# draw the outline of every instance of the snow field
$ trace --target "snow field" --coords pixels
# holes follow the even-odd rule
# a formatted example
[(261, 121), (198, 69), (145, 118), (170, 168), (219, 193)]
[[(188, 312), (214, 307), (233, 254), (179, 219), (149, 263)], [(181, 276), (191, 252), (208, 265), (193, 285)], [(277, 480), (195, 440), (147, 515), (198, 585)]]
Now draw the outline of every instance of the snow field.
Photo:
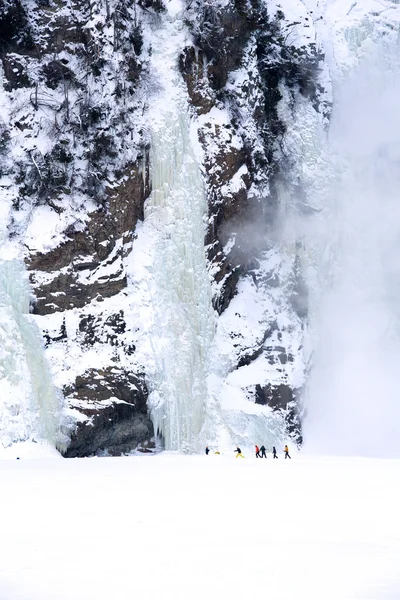
[(298, 458), (284, 461), (282, 456), (277, 460), (235, 459), (233, 455), (187, 456), (164, 453), (154, 456), (64, 460), (41, 459), (0, 461), (2, 491), (0, 498), (2, 543), (0, 547), (0, 598), (7, 600), (99, 600), (143, 598), (174, 600), (268, 598), (275, 600), (396, 600), (400, 597), (400, 525), (398, 517), (400, 460)]

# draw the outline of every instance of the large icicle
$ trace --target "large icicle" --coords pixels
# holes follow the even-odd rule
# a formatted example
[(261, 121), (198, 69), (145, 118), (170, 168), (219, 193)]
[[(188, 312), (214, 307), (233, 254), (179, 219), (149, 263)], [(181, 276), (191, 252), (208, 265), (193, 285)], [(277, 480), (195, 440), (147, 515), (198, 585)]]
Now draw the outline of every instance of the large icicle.
[(44, 356), (43, 341), (35, 324), (29, 314), (30, 294), (25, 267), (22, 261), (15, 258), (10, 259), (0, 259), (0, 370), (1, 390), (0, 413), (0, 440), (4, 448), (13, 443), (33, 439), (37, 440), (45, 439), (61, 450), (67, 441), (61, 427), (62, 402), (52, 383), (49, 369)]
[(166, 449), (188, 452), (199, 450), (199, 436), (204, 420), (204, 413), (207, 394), (208, 352), (214, 332), (214, 320), (211, 302), (211, 289), (207, 271), (204, 246), (206, 203), (201, 175), (191, 140), (191, 128), (187, 94), (178, 69), (178, 53), (184, 41), (184, 33), (180, 2), (169, 4), (169, 14), (162, 30), (154, 32), (153, 69), (161, 89), (153, 102), (149, 117), (151, 138), (150, 167), (152, 194), (145, 207), (145, 227), (151, 226), (155, 236), (155, 254), (152, 272), (154, 294), (152, 300), (154, 315), (152, 337), (155, 371), (151, 374), (149, 406), (155, 429), (161, 433)]

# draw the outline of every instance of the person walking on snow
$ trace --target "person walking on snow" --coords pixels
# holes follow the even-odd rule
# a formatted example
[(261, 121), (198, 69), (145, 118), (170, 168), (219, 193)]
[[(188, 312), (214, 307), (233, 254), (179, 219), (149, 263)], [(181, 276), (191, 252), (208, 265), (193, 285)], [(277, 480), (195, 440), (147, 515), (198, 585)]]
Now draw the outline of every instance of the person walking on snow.
[(243, 458), (245, 457), (242, 454), (241, 449), (237, 446), (236, 450), (234, 451), (238, 454), (236, 454), (236, 458), (240, 457)]
[(267, 458), (265, 446), (263, 445), (262, 445), (260, 450), (261, 452), (261, 458)]
[(285, 459), (287, 458), (291, 459), (291, 458), (289, 454), (289, 450), (287, 445), (285, 445), (284, 449), (285, 455)]
[(208, 446), (206, 446), (205, 451), (206, 455), (208, 455), (210, 451)]
[(255, 454), (256, 458), (260, 457), (259, 454), (260, 450), (258, 446), (256, 444), (255, 446)]
[(273, 457), (274, 459), (278, 458), (275, 446), (273, 446), (272, 453), (273, 453)]

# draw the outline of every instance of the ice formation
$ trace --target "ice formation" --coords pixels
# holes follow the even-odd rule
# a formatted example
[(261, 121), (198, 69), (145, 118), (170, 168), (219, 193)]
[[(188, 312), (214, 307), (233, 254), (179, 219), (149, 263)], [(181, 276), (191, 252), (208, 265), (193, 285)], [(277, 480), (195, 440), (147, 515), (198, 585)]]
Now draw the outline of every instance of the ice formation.
[(4, 447), (13, 443), (33, 439), (37, 441), (46, 440), (62, 450), (68, 439), (63, 429), (62, 400), (53, 385), (49, 369), (44, 356), (43, 340), (36, 325), (29, 315), (30, 294), (24, 262), (16, 258), (0, 258), (0, 368), (1, 390), (0, 419), (0, 438)]
[(151, 195), (145, 206), (145, 227), (150, 228), (154, 243), (154, 262), (150, 272), (154, 287), (151, 301), (153, 307), (152, 350), (155, 369), (150, 377), (149, 406), (155, 429), (162, 435), (166, 449), (188, 452), (198, 449), (199, 435), (203, 424), (207, 389), (208, 352), (214, 331), (214, 317), (211, 301), (211, 290), (207, 271), (204, 246), (206, 203), (200, 170), (192, 144), (187, 93), (177, 67), (178, 51), (181, 46), (184, 29), (178, 6), (177, 2), (171, 6), (164, 29), (154, 32), (153, 64), (155, 73), (162, 91), (153, 102), (149, 116), (151, 143), (150, 159)]
[[(282, 417), (274, 414), (270, 408), (254, 404), (248, 398), (246, 378), (252, 377), (245, 366), (238, 377), (230, 379), (231, 371), (235, 371), (233, 320), (240, 318), (244, 339), (252, 346), (259, 319), (266, 325), (274, 316), (272, 295), (259, 289), (257, 298), (245, 296), (251, 282), (244, 281), (227, 314), (218, 320), (212, 307), (210, 278), (207, 270), (204, 243), (207, 209), (200, 166), (201, 150), (198, 145), (196, 122), (190, 114), (187, 93), (178, 68), (179, 51), (184, 43), (186, 31), (179, 2), (169, 6), (169, 14), (162, 29), (153, 31), (154, 45), (152, 60), (157, 96), (150, 102), (149, 125), (151, 142), (150, 161), (151, 195), (145, 206), (145, 222), (139, 235), (151, 240), (151, 257), (146, 274), (147, 296), (146, 304), (151, 307), (152, 322), (148, 335), (151, 358), (146, 367), (150, 391), (149, 407), (155, 430), (161, 434), (166, 449), (187, 452), (197, 452), (210, 442), (216, 447), (232, 449), (234, 443), (248, 444), (254, 439), (275, 443), (284, 436), (285, 427)], [(264, 364), (254, 364), (253, 375), (259, 370), (262, 378), (266, 368)], [(221, 328), (215, 332), (219, 320)], [(272, 257), (265, 259), (266, 265)]]

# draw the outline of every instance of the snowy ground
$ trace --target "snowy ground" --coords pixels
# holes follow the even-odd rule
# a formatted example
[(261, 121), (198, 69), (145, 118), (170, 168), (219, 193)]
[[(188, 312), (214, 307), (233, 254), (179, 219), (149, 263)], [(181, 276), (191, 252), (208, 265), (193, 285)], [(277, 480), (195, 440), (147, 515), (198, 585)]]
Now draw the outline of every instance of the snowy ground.
[(0, 599), (5, 600), (122, 600), (135, 598), (173, 600), (189, 599), (354, 600), (398, 600), (400, 596), (400, 522), (398, 517), (400, 460), (297, 458), (290, 460), (236, 459), (232, 456), (182, 456), (165, 453), (154, 456), (64, 460), (51, 457), (0, 461), (2, 492), (0, 496), (1, 541), (0, 550)]

